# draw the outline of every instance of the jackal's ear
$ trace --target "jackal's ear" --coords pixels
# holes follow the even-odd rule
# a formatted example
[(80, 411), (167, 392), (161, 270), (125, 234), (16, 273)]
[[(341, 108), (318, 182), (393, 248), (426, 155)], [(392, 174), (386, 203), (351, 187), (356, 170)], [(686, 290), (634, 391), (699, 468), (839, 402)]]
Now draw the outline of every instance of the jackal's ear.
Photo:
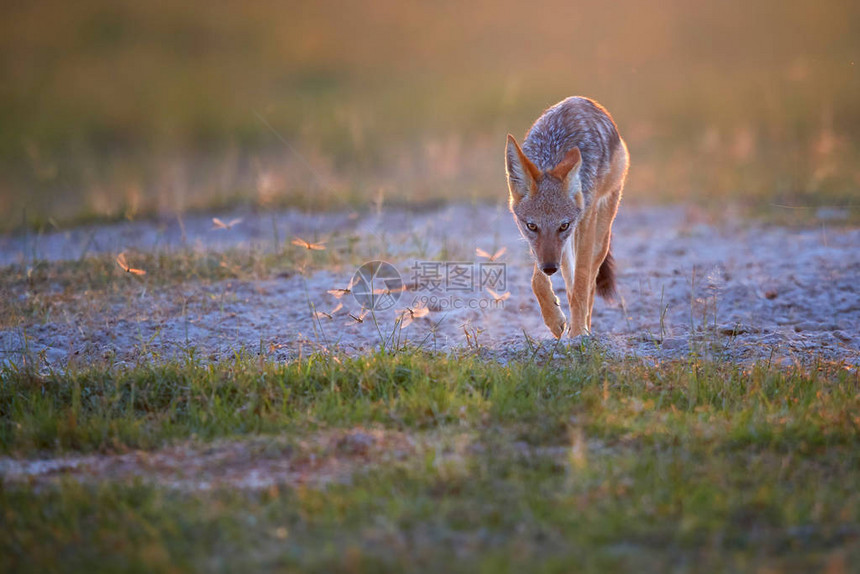
[(534, 191), (536, 183), (540, 175), (540, 171), (529, 158), (527, 158), (516, 141), (510, 133), (507, 137), (506, 154), (506, 169), (508, 184), (512, 201), (518, 202), (524, 197)]
[(566, 178), (576, 176), (582, 163), (582, 159), (580, 150), (577, 146), (568, 151), (564, 158), (548, 173), (550, 175), (562, 181)]
[(576, 203), (579, 208), (583, 210), (584, 200), (581, 190), (581, 182), (578, 176), (582, 163), (582, 158), (580, 150), (577, 146), (568, 151), (564, 158), (548, 173), (552, 176), (562, 181), (570, 196)]

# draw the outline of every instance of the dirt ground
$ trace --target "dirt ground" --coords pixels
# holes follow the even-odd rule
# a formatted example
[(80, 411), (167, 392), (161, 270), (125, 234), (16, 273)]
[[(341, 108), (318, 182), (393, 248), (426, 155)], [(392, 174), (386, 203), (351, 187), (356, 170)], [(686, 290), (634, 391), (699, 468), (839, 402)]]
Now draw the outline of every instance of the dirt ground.
[[(328, 250), (353, 248), (396, 265), (407, 287), (392, 308), (365, 315), (360, 323), (361, 306), (351, 293), (338, 300), (327, 291), (348, 286), (356, 265), (309, 264), (300, 272), (264, 280), (228, 280), (212, 283), (130, 282), (135, 296), (103, 303), (90, 313), (78, 312), (75, 301), (93, 294), (71, 294), (69, 312), (53, 312), (48, 321), (34, 321), (0, 331), (0, 358), (18, 362), (25, 351), (51, 368), (110, 359), (122, 364), (183, 356), (191, 350), (206, 360), (222, 360), (242, 351), (281, 360), (320, 350), (363, 353), (397, 341), (438, 351), (475, 351), (503, 361), (554, 345), (530, 288), (531, 265), (528, 250), (505, 207), (455, 205), (416, 213), (394, 209), (309, 215), (296, 211), (255, 214), (218, 214), (223, 222), (242, 217), (231, 229), (213, 229), (212, 217), (196, 216), (157, 222), (124, 222), (35, 235), (0, 238), (0, 265), (29, 264), (34, 260), (74, 260), (97, 253), (194, 251), (199, 252), (266, 252), (296, 236), (325, 242)], [(692, 207), (634, 207), (623, 205), (614, 229), (613, 249), (618, 267), (618, 302), (595, 302), (592, 337), (574, 344), (595, 344), (609, 354), (657, 361), (698, 355), (746, 363), (759, 359), (783, 362), (841, 361), (856, 367), (860, 361), (860, 230), (829, 227), (791, 229), (752, 223), (727, 216), (719, 223)], [(425, 305), (430, 312), (401, 329), (395, 318)], [(491, 253), (506, 248), (493, 267), (475, 248)], [(500, 297), (511, 296), (498, 302), (481, 284), (482, 276)], [(552, 277), (561, 301), (565, 301), (561, 277)], [(344, 306), (330, 317), (313, 311), (332, 311), (340, 301)], [(27, 293), (3, 294), (23, 298)]]
[(415, 441), (404, 433), (373, 428), (356, 428), (319, 432), (305, 439), (290, 442), (283, 437), (215, 441), (204, 446), (190, 442), (183, 442), (154, 451), (134, 451), (117, 454), (70, 455), (40, 459), (20, 459), (0, 457), (0, 479), (10, 482), (25, 481), (31, 484), (47, 484), (63, 478), (72, 477), (85, 481), (94, 477), (119, 481), (130, 481), (137, 477), (144, 476), (170, 488), (199, 491), (227, 487), (256, 490), (283, 484), (321, 487), (333, 482), (347, 482), (358, 469), (373, 464), (396, 463), (414, 454), (419, 448)]
[[(211, 217), (93, 226), (36, 236), (0, 238), (0, 265), (30, 265), (34, 258), (55, 262), (99, 253), (138, 252), (267, 252), (294, 236), (325, 242), (327, 250), (340, 250), (349, 243), (396, 265), (408, 289), (393, 306), (356, 322), (349, 314), (361, 317), (361, 305), (351, 293), (338, 299), (327, 291), (347, 286), (357, 266), (331, 263), (308, 264), (303, 271), (265, 280), (162, 283), (117, 276), (134, 291), (93, 304), (93, 293), (73, 293), (49, 321), (34, 321), (0, 331), (0, 359), (18, 364), (25, 353), (49, 369), (111, 360), (121, 365), (194, 355), (206, 361), (230, 360), (238, 351), (281, 361), (319, 350), (358, 355), (398, 341), (431, 350), (478, 353), (499, 361), (548, 354), (556, 343), (543, 323), (530, 286), (531, 265), (528, 250), (504, 207), (459, 205), (421, 213), (387, 210), (357, 215), (346, 212), (310, 216), (296, 211), (244, 216), (230, 230), (214, 229)], [(860, 359), (860, 230), (826, 227), (798, 230), (741, 222), (728, 217), (720, 224), (695, 209), (682, 207), (634, 208), (624, 206), (616, 223), (613, 244), (618, 270), (618, 302), (594, 304), (593, 337), (565, 344), (592, 345), (610, 355), (653, 362), (697, 356), (744, 363), (763, 359), (787, 364), (837, 360), (856, 370)], [(25, 460), (0, 458), (2, 480), (46, 484), (67, 476), (121, 480), (144, 476), (177, 489), (203, 490), (223, 486), (262, 490), (279, 483), (319, 486), (349, 480), (357, 468), (411, 456), (425, 448), (406, 435), (373, 428), (319, 434), (302, 444), (264, 440), (223, 441), (206, 446), (183, 442), (157, 451)], [(395, 320), (407, 307), (431, 309), (401, 329)], [(499, 271), (493, 289), (506, 300), (498, 301), (480, 285), (483, 271)], [(491, 267), (475, 248), (491, 253), (506, 249)], [(473, 274), (471, 285), (459, 283), (464, 268)], [(330, 311), (343, 302), (337, 313), (313, 317), (314, 310)], [(563, 281), (553, 278), (558, 294), (564, 302)], [(464, 444), (446, 449), (454, 454), (469, 444)], [(219, 215), (227, 223), (239, 216)], [(3, 296), (28, 297), (24, 291)]]

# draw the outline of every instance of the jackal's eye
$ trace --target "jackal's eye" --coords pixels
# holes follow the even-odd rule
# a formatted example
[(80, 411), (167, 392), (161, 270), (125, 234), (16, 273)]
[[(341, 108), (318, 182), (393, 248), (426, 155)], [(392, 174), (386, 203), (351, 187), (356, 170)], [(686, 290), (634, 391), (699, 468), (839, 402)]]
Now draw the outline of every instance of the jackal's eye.
[(570, 224), (569, 222), (563, 222), (559, 228), (559, 232), (563, 232), (565, 231), (569, 228)]
[(533, 232), (537, 232), (538, 230), (538, 226), (533, 223), (527, 223), (526, 225), (529, 230)]

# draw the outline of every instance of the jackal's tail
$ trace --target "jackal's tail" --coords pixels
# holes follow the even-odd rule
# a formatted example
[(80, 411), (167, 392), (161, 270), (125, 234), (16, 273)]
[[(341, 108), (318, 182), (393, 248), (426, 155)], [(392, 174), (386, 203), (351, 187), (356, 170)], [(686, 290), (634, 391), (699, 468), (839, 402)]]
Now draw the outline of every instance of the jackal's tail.
[(616, 284), (614, 263), (614, 259), (610, 251), (602, 263), (599, 269), (596, 280), (596, 288), (597, 294), (609, 302), (614, 301), (617, 294), (616, 289)]

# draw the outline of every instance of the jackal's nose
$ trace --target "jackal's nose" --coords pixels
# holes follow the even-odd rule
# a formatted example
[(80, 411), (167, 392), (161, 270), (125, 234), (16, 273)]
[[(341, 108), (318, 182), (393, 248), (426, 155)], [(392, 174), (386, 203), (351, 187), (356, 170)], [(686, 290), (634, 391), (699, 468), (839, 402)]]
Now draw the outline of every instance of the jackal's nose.
[(541, 265), (541, 269), (545, 274), (549, 276), (554, 274), (558, 269), (557, 263), (547, 263)]

